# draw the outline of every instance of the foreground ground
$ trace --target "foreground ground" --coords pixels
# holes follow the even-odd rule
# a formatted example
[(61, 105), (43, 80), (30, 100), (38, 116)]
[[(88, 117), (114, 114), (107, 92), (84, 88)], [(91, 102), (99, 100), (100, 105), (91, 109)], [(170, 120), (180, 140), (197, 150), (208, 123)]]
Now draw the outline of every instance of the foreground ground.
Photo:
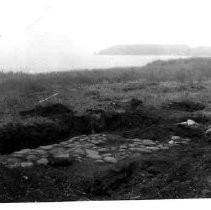
[[(96, 200), (137, 199), (201, 198), (211, 197), (211, 146), (205, 133), (211, 124), (211, 100), (210, 96), (211, 84), (209, 79), (197, 81), (152, 81), (139, 79), (135, 81), (117, 81), (110, 83), (104, 82), (93, 84), (78, 85), (74, 87), (58, 85), (50, 91), (34, 91), (32, 95), (23, 94), (13, 98), (9, 94), (1, 99), (1, 106), (2, 114), (0, 132), (1, 171), (0, 176), (0, 202), (50, 201)], [(6, 157), (6, 162), (15, 153), (24, 149), (36, 150), (39, 146), (58, 144), (69, 140), (75, 136), (80, 136), (76, 141), (76, 147), (83, 140), (86, 144), (86, 148), (82, 147), (78, 152), (85, 155), (81, 158), (73, 158), (75, 153), (68, 149), (68, 161), (63, 159), (58, 162), (50, 160), (48, 164), (43, 160), (42, 164), (26, 165), (19, 167), (9, 167), (4, 162)], [(143, 141), (141, 145), (142, 151), (137, 152), (138, 146), (133, 144), (132, 151), (130, 145), (136, 138), (139, 143), (144, 139), (152, 140), (155, 144), (152, 152), (143, 151)], [(94, 150), (101, 148), (100, 157), (103, 161), (96, 161), (96, 157), (91, 159), (86, 149)], [(98, 136), (110, 136), (102, 141), (97, 137), (90, 143), (88, 137), (92, 134), (104, 134)], [(179, 144), (171, 143), (172, 137), (176, 136), (189, 141)], [(197, 126), (181, 126), (180, 122), (185, 122), (189, 119), (194, 120)], [(103, 155), (109, 152), (116, 160), (106, 162)], [(57, 92), (59, 94), (42, 103), (35, 109), (41, 100)], [(166, 149), (155, 149), (162, 144)], [(73, 147), (73, 143), (66, 145), (64, 142), (63, 146)], [(120, 149), (123, 157), (122, 159), (118, 156)], [(40, 147), (45, 150), (52, 147)], [(50, 107), (53, 109), (47, 109), (43, 107)], [(102, 150), (109, 147), (108, 151)], [(57, 107), (58, 103), (63, 105)]]

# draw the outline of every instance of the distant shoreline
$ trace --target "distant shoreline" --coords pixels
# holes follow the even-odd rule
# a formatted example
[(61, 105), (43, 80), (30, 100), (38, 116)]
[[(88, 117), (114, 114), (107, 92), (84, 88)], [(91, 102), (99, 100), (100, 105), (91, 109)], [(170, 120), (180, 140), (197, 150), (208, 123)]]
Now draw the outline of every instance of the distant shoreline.
[(135, 44), (133, 45), (115, 45), (105, 49), (99, 51), (97, 55), (130, 55), (157, 56), (207, 56), (211, 56), (211, 47), (206, 47), (202, 46), (198, 47), (190, 47), (187, 45), (169, 45), (139, 44)]

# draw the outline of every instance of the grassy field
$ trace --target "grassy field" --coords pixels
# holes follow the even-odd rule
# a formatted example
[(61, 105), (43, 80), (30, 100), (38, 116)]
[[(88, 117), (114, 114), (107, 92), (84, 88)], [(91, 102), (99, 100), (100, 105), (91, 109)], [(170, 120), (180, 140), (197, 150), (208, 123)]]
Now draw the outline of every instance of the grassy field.
[[(163, 61), (156, 61), (143, 67), (123, 68), (116, 68), (103, 70), (63, 72), (35, 74), (17, 73), (0, 73), (0, 107), (1, 111), (0, 138), (0, 150), (7, 153), (24, 148), (32, 148), (61, 141), (74, 135), (91, 133), (90, 118), (85, 114), (88, 109), (111, 111), (118, 109), (117, 105), (124, 109), (125, 104), (135, 98), (144, 103), (141, 112), (137, 112), (127, 107), (127, 114), (119, 114), (117, 119), (109, 122), (106, 128), (102, 131), (119, 134), (123, 136), (138, 138), (147, 138), (160, 141), (165, 141), (173, 135), (177, 135), (187, 138), (191, 138), (193, 142), (183, 148), (173, 149), (169, 152), (164, 152), (149, 158), (138, 160), (136, 165), (127, 181), (115, 189), (111, 186), (118, 180), (120, 175), (115, 170), (110, 174), (103, 174), (101, 178), (95, 176), (99, 169), (90, 163), (63, 168), (40, 167), (33, 169), (18, 169), (10, 170), (2, 167), (1, 180), (7, 180), (4, 182), (0, 182), (0, 186), (4, 186), (6, 190), (0, 190), (0, 201), (4, 202), (13, 201), (40, 201), (85, 200), (132, 199), (137, 197), (141, 199), (190, 198), (211, 197), (211, 189), (207, 189), (207, 178), (211, 171), (209, 164), (211, 147), (204, 139), (201, 130), (191, 131), (180, 130), (176, 127), (176, 123), (192, 118), (206, 127), (211, 123), (210, 114), (211, 92), (211, 58), (194, 58)], [(41, 115), (43, 114), (21, 116), (19, 112), (54, 104), (63, 104), (67, 112), (60, 115)], [(109, 189), (106, 197), (93, 194), (89, 191), (95, 182), (101, 187)], [(171, 102), (181, 102), (183, 107), (172, 109), (168, 107)], [(59, 94), (41, 103), (39, 102), (58, 92)], [(30, 177), (28, 181), (23, 179), (24, 176)], [(199, 104), (202, 108), (197, 109), (194, 107)], [(108, 183), (102, 181), (101, 179), (109, 179)], [(21, 187), (17, 182), (22, 182)], [(195, 108), (190, 111), (191, 106)], [(11, 189), (12, 184), (15, 188)], [(53, 190), (55, 194), (51, 195)]]
[(164, 61), (156, 61), (143, 67), (123, 68), (115, 68), (104, 70), (80, 71), (60, 72), (35, 74), (19, 73), (0, 73), (0, 105), (2, 120), (14, 116), (18, 111), (31, 108), (39, 104), (39, 101), (48, 97), (56, 93), (60, 94), (48, 101), (54, 103), (62, 103), (77, 111), (82, 112), (88, 107), (97, 106), (101, 103), (105, 104), (109, 101), (114, 100), (125, 100), (132, 97), (136, 97), (142, 100), (147, 104), (158, 106), (167, 101), (184, 99), (199, 100), (205, 102), (209, 101), (210, 93), (209, 95), (211, 74), (211, 58), (194, 58), (192, 59), (183, 59)]

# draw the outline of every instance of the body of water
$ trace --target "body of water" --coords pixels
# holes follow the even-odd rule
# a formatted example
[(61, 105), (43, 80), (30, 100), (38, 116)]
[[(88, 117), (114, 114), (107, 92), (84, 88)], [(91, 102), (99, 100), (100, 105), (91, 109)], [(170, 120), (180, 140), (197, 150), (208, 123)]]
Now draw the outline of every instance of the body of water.
[(121, 55), (85, 55), (81, 56), (69, 56), (71, 57), (66, 56), (57, 58), (43, 57), (39, 60), (33, 59), (28, 59), (26, 58), (20, 62), (16, 62), (19, 64), (14, 64), (13, 66), (9, 65), (1, 65), (3, 71), (16, 71), (14, 72), (20, 71), (34, 73), (42, 72), (61, 71), (81, 70), (86, 69), (90, 70), (93, 69), (102, 69), (116, 67), (132, 67), (143, 66), (147, 64), (156, 60), (165, 60), (183, 58), (187, 58), (187, 56), (153, 56)]

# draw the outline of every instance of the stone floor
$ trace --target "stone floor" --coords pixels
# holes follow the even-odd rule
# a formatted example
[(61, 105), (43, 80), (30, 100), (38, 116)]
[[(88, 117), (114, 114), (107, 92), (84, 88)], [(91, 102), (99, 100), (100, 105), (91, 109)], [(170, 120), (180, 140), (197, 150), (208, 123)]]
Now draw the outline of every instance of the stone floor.
[[(180, 144), (187, 144), (191, 139), (181, 139), (180, 137), (174, 136), (167, 142), (163, 144), (147, 139), (127, 139), (117, 136), (107, 134), (94, 134), (92, 135), (83, 135), (75, 137), (61, 143), (44, 146), (41, 146), (35, 149), (25, 149), (0, 157), (0, 162), (7, 167), (11, 168), (18, 167), (31, 167), (35, 165), (46, 165), (66, 163), (67, 164), (73, 161), (81, 162), (89, 159), (97, 164), (114, 164), (121, 160), (123, 160), (126, 158), (138, 156), (142, 154), (149, 154), (157, 152), (161, 150), (169, 150), (173, 146)], [(110, 142), (112, 138), (112, 143)], [(117, 140), (115, 144), (115, 139)]]

